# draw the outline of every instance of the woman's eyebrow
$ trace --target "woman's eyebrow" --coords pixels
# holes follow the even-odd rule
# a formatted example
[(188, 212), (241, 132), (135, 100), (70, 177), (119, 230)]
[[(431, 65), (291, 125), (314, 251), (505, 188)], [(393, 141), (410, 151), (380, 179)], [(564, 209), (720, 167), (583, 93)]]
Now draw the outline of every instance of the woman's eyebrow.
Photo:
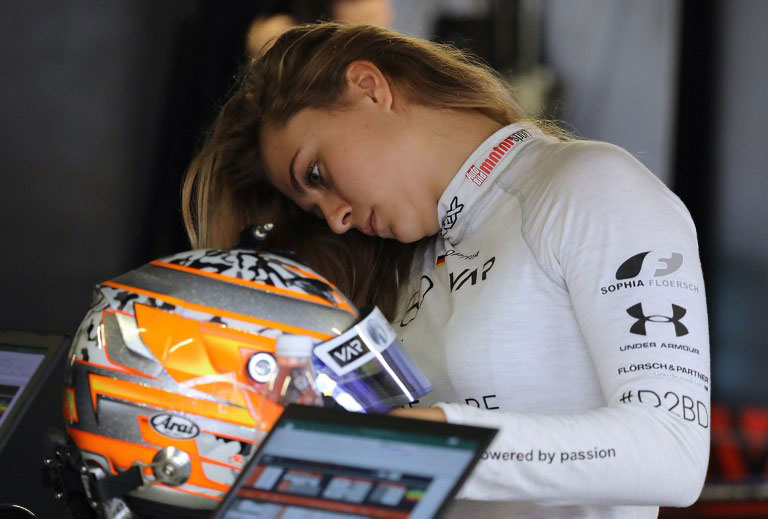
[(303, 189), (301, 185), (297, 180), (295, 170), (295, 165), (296, 159), (299, 153), (300, 149), (297, 149), (292, 158), (290, 162), (289, 169), (290, 182), (293, 189), (298, 192), (303, 192)]

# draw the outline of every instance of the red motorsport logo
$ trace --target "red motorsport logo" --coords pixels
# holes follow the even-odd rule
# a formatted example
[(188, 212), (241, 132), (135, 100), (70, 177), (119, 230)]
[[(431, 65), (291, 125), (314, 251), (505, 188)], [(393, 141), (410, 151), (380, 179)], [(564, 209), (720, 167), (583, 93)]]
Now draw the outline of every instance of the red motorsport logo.
[(491, 173), (495, 167), (505, 154), (517, 143), (529, 138), (531, 135), (528, 131), (523, 129), (512, 134), (499, 143), (491, 152), (485, 160), (478, 167), (472, 164), (464, 175), (477, 185), (481, 186), (486, 179)]

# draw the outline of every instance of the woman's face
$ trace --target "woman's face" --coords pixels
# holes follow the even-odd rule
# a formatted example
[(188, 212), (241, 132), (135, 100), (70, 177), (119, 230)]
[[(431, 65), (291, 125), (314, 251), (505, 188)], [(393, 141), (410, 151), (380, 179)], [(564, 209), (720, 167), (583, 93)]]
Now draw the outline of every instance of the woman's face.
[(353, 227), (366, 234), (395, 239), (402, 242), (412, 242), (438, 232), (437, 205), (441, 192), (429, 183), (429, 172), (436, 167), (427, 160), (427, 153), (423, 152), (423, 143), (410, 129), (407, 118), (385, 107), (374, 99), (362, 96), (343, 109), (331, 112), (307, 108), (293, 116), (284, 127), (266, 127), (262, 134), (261, 150), (265, 168), (270, 181), (284, 194), (305, 210), (325, 219), (334, 232), (343, 233)]

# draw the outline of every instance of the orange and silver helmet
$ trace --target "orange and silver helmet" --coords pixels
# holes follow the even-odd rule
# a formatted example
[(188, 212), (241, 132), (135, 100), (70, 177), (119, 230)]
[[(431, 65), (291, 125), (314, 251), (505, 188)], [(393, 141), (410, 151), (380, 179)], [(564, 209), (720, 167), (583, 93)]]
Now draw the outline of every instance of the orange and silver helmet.
[(358, 321), (358, 310), (329, 282), (298, 261), (282, 255), (242, 249), (185, 251), (153, 262), (96, 286), (92, 305), (74, 337), (65, 375), (64, 414), (68, 431), (90, 469), (111, 477), (138, 465), (145, 483), (125, 496), (132, 508), (148, 504), (178, 510), (209, 510), (216, 506), (281, 410), (255, 390), (271, 367), (276, 338), (283, 333), (305, 335), (323, 342), (335, 337)]

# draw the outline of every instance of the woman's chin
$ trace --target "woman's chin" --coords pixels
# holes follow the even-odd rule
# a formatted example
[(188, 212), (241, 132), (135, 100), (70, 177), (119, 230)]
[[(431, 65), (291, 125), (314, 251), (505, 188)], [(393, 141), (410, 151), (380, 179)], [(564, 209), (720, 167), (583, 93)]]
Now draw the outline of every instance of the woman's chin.
[(404, 232), (400, 232), (396, 229), (391, 229), (391, 236), (388, 236), (388, 238), (394, 239), (401, 243), (412, 243), (417, 241), (425, 237), (426, 235), (417, 231), (416, 229), (410, 229)]

